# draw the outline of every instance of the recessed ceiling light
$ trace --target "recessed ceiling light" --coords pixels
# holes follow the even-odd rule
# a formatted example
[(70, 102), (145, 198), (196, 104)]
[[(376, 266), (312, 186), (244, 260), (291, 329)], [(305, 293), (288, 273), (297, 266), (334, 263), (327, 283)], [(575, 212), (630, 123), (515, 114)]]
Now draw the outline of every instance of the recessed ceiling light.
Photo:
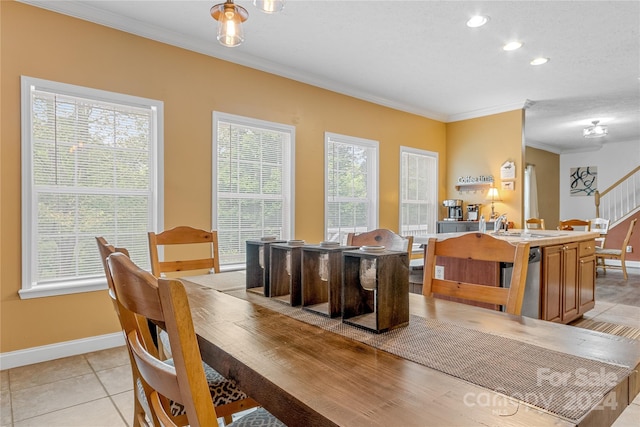
[(507, 51), (511, 51), (519, 49), (524, 44), (518, 41), (513, 41), (508, 43), (503, 46), (503, 50)]
[(541, 65), (546, 63), (551, 59), (543, 57), (533, 59), (530, 63), (532, 65)]
[(468, 27), (475, 28), (479, 27), (486, 24), (488, 22), (489, 18), (488, 16), (476, 15), (469, 19), (466, 24)]

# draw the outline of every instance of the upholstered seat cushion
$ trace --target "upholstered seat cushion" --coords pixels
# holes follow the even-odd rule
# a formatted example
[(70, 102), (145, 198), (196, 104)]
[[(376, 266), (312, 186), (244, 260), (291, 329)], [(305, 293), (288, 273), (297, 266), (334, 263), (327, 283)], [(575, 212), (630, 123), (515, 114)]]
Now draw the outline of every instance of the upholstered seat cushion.
[[(214, 406), (220, 406), (248, 398), (247, 395), (238, 388), (233, 380), (230, 380), (224, 377), (204, 362), (202, 362)], [(177, 416), (185, 413), (184, 406), (177, 402), (172, 402), (170, 407), (172, 415)], [(172, 358), (165, 361), (169, 365), (173, 366), (173, 362)]]
[(228, 425), (228, 427), (285, 427), (287, 426), (263, 408), (259, 408), (245, 415)]
[(622, 252), (618, 249), (608, 249), (596, 248), (596, 254), (620, 256)]

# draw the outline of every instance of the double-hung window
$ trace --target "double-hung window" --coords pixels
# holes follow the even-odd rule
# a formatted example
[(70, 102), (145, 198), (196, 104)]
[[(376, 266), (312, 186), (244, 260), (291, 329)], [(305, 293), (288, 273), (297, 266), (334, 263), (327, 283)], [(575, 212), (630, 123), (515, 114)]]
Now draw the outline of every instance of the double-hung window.
[(147, 232), (161, 223), (162, 185), (162, 124), (163, 104), (158, 101), (22, 76), (21, 82), (22, 98), (22, 281), (21, 298), (28, 298), (106, 289), (104, 272), (95, 240), (95, 236), (104, 236), (109, 243), (128, 249), (133, 260), (144, 269), (149, 267)]
[(438, 187), (437, 183), (438, 169), (438, 157), (437, 153), (406, 147), (401, 147), (400, 184), (400, 234), (404, 236), (413, 235), (418, 235), (436, 232), (436, 226), (438, 211)]
[(281, 239), (290, 239), (293, 234), (293, 188), (295, 128), (291, 126), (218, 112), (213, 112), (213, 162), (212, 187), (213, 191), (212, 222), (213, 226), (218, 232), (220, 265), (229, 267), (246, 263), (246, 240), (253, 240), (268, 236), (272, 236)]
[(325, 137), (325, 202), (325, 239), (345, 243), (347, 234), (351, 232), (361, 232), (376, 229), (378, 222), (378, 141), (371, 140), (335, 134), (326, 132)]

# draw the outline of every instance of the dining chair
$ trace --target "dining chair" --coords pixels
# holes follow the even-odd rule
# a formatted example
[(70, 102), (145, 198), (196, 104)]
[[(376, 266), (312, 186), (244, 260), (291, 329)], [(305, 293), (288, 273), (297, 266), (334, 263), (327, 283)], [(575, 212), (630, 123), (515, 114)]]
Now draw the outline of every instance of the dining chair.
[[(625, 237), (622, 243), (621, 249), (596, 248), (596, 267), (602, 268), (604, 273), (606, 273), (606, 268), (622, 268), (624, 280), (628, 279), (625, 260), (626, 256), (626, 249), (632, 236), (636, 224), (638, 219), (634, 218), (630, 223)], [(620, 261), (621, 265), (620, 266), (606, 265), (606, 260), (615, 260)]]
[(540, 218), (530, 218), (526, 220), (526, 223), (527, 229), (530, 229), (545, 230), (545, 224), (544, 219)]
[[(528, 266), (529, 248), (529, 242), (511, 243), (483, 233), (469, 233), (460, 236), (446, 239), (440, 241), (436, 238), (430, 238), (425, 249), (425, 268), (422, 294), (427, 296), (440, 295), (485, 303), (501, 305), (507, 313), (521, 315)], [(500, 287), (450, 280), (445, 277), (439, 277), (436, 272), (438, 257), (445, 257), (494, 262), (498, 263), (502, 262), (513, 263), (513, 268), (509, 287)]]
[(591, 231), (591, 224), (590, 220), (572, 219), (567, 220), (563, 220), (559, 221), (558, 230), (572, 231), (575, 230), (575, 227), (583, 227), (585, 231)]
[[(131, 350), (127, 348), (132, 372), (134, 403), (134, 414), (133, 427), (148, 426), (147, 419), (151, 419), (151, 413), (144, 387)], [(101, 260), (103, 266), (108, 287), (108, 292), (112, 301), (123, 331), (125, 328), (121, 314), (126, 310), (119, 302), (116, 296), (112, 278), (107, 260), (110, 255), (117, 252), (129, 256), (128, 250), (121, 248), (116, 248), (108, 243), (104, 237), (96, 237)], [(138, 318), (137, 321), (140, 327), (139, 333), (146, 346), (157, 355), (157, 351), (153, 343), (146, 319)]]
[(348, 233), (346, 242), (347, 246), (365, 246), (369, 245), (382, 246), (390, 250), (408, 252), (409, 258), (411, 260), (413, 241), (413, 236), (409, 236), (403, 237), (388, 229), (376, 229), (376, 230), (360, 233)]
[[(175, 279), (158, 279), (139, 267), (123, 254), (115, 253), (108, 257), (108, 263), (113, 279), (116, 296), (129, 315), (124, 316), (127, 327), (125, 334), (127, 343), (134, 357), (135, 363), (144, 383), (150, 388), (149, 399), (151, 411), (159, 423), (153, 425), (175, 426), (188, 424), (193, 427), (203, 426), (217, 426), (220, 412), (214, 405), (214, 401), (202, 361), (192, 319), (188, 298), (183, 283)], [(143, 316), (163, 325), (168, 334), (174, 356), (171, 364), (162, 360), (150, 351), (139, 334), (135, 322), (135, 316)], [(254, 425), (285, 426), (279, 420), (262, 408), (259, 408), (228, 425), (233, 427)], [(175, 414), (173, 402), (179, 402), (184, 409), (184, 414)]]
[[(217, 230), (208, 231), (187, 226), (179, 226), (172, 229), (166, 230), (160, 233), (148, 232), (149, 249), (152, 272), (156, 277), (161, 277), (163, 273), (192, 271), (208, 269), (211, 272), (220, 273), (218, 242)], [(206, 245), (206, 257), (204, 251), (198, 253), (201, 258), (191, 259), (182, 259), (166, 260), (160, 261), (158, 253), (159, 246), (165, 247), (173, 245), (190, 245), (190, 250), (202, 250)]]
[(610, 220), (603, 218), (595, 218), (591, 220), (591, 231), (596, 231), (600, 233), (600, 237), (596, 237), (596, 247), (604, 248), (610, 222)]
[[(125, 335), (134, 329), (141, 338), (147, 352), (160, 360), (164, 360), (168, 364), (173, 364), (173, 358), (167, 358), (153, 339), (153, 335), (151, 332), (156, 325), (165, 326), (162, 322), (152, 316), (146, 316), (142, 313), (137, 313), (129, 307), (123, 305), (115, 285), (116, 280), (109, 263), (105, 261), (105, 273), (111, 282), (110, 289), (114, 290), (110, 293), (116, 301), (118, 317)], [(252, 399), (236, 386), (235, 382), (229, 380), (205, 363), (200, 361), (203, 365), (211, 397), (217, 408), (218, 415), (224, 418), (225, 424), (231, 422), (235, 413), (259, 406), (258, 402)], [(139, 296), (140, 300), (144, 302), (147, 296), (144, 292), (144, 286), (152, 286), (157, 279), (150, 273), (138, 268), (138, 272), (144, 272), (144, 280), (135, 280), (128, 278), (123, 280), (129, 280), (120, 286), (138, 287), (142, 289)], [(142, 395), (136, 396), (140, 401), (143, 409), (148, 408), (147, 402), (150, 392), (149, 388), (143, 384), (137, 384), (137, 389)], [(110, 252), (104, 245), (104, 239), (98, 241), (98, 245), (105, 260), (117, 251)], [(181, 403), (174, 402), (171, 407), (171, 411), (175, 415), (183, 414), (185, 410)], [(164, 344), (171, 350), (171, 341), (169, 335), (165, 332), (167, 339)], [(141, 418), (139, 410), (136, 414), (136, 418)], [(149, 298), (153, 301), (153, 292)], [(136, 374), (134, 369), (134, 377), (139, 378)], [(173, 352), (169, 351), (169, 355), (173, 356)], [(130, 265), (136, 265), (129, 260)], [(148, 327), (151, 323), (153, 328)]]

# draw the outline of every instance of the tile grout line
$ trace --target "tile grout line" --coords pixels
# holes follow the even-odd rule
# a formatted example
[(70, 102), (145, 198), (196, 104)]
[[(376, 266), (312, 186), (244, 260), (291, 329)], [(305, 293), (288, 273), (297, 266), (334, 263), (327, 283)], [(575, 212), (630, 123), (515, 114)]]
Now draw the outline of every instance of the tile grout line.
[(83, 356), (87, 362), (90, 368), (98, 381), (105, 392), (109, 400), (125, 424), (125, 426), (129, 427), (129, 423), (126, 419), (124, 415), (120, 410), (114, 400), (110, 392), (109, 392), (97, 373), (97, 372), (85, 354)]

